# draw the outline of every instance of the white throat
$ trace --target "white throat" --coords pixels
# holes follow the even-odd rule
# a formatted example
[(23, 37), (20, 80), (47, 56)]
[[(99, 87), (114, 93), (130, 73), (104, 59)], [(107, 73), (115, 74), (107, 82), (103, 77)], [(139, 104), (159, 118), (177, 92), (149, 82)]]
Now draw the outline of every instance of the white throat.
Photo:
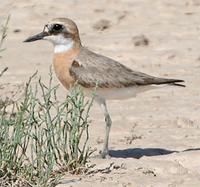
[(49, 41), (53, 43), (54, 47), (54, 53), (60, 53), (64, 51), (66, 51), (70, 49), (74, 46), (74, 40), (71, 38), (66, 38), (62, 36), (64, 35), (60, 34), (58, 35), (52, 35), (44, 37), (44, 39)]
[(60, 44), (54, 45), (54, 53), (60, 53), (64, 51), (66, 51), (72, 48), (74, 44), (74, 43), (73, 39), (70, 43), (63, 45), (65, 44), (62, 44), (58, 45)]

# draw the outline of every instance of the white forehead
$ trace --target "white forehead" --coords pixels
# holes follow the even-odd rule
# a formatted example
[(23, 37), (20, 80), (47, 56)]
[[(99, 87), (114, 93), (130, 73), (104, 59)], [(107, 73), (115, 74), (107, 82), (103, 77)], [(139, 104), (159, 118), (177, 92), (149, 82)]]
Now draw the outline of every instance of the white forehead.
[(55, 24), (57, 24), (65, 26), (65, 30), (69, 32), (71, 32), (71, 30), (67, 25), (62, 22), (57, 22), (53, 23), (47, 23), (49, 24), (45, 25), (44, 30), (44, 32), (48, 32), (51, 31), (51, 30)]

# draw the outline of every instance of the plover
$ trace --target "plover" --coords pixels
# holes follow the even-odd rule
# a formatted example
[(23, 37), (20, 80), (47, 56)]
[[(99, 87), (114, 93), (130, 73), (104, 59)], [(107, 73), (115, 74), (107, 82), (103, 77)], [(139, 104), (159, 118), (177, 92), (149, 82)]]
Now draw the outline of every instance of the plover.
[(176, 79), (171, 79), (154, 77), (138, 71), (133, 70), (118, 62), (112, 59), (93, 52), (82, 46), (77, 26), (73, 21), (67, 18), (54, 18), (45, 25), (42, 32), (25, 40), (24, 42), (30, 42), (38, 40), (47, 40), (53, 43), (54, 47), (54, 56), (53, 61), (55, 73), (60, 81), (67, 89), (77, 81), (81, 85), (86, 96), (91, 96), (91, 94), (98, 80), (97, 96), (95, 99), (99, 104), (105, 116), (106, 128), (105, 138), (103, 148), (100, 154), (102, 158), (109, 157), (108, 143), (109, 139), (109, 134), (112, 122), (106, 106), (106, 99), (126, 99), (134, 97), (139, 93), (166, 85), (185, 86), (178, 82), (184, 82), (184, 80)]

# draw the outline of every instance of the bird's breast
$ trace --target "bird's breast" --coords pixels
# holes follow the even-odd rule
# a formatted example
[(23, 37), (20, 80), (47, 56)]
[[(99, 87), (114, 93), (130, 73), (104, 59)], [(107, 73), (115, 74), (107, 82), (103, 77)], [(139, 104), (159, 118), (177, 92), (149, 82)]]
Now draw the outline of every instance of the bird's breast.
[(58, 78), (63, 85), (69, 90), (70, 84), (74, 84), (75, 80), (72, 77), (69, 72), (69, 70), (73, 61), (75, 57), (75, 53), (74, 55), (73, 51), (65, 51), (67, 52), (55, 53), (54, 52), (54, 56), (53, 63), (55, 72)]

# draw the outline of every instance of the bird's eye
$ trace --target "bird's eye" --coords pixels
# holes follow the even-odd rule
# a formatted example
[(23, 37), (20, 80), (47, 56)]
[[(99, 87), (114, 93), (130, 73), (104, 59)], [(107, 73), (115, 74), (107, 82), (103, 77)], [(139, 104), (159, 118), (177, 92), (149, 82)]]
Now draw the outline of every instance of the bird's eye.
[(62, 25), (58, 24), (55, 24), (53, 27), (54, 32), (55, 31), (58, 31), (62, 29)]

